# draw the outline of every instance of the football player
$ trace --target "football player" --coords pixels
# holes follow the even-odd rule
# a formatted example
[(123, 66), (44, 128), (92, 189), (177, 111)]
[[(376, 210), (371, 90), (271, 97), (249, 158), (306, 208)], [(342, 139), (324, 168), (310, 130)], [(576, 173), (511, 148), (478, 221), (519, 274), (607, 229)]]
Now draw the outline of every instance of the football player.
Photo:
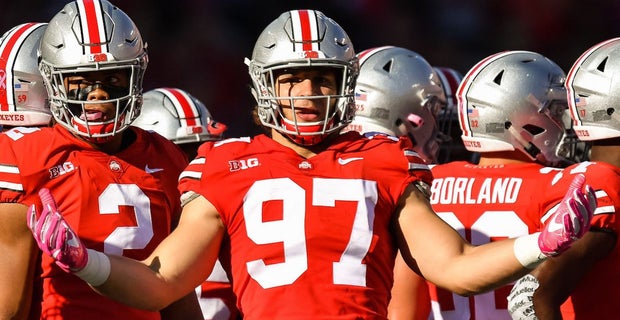
[[(0, 131), (6, 131), (16, 126), (25, 127), (39, 127), (49, 125), (52, 117), (49, 108), (46, 89), (43, 83), (43, 78), (38, 69), (37, 54), (41, 37), (47, 25), (46, 23), (29, 22), (17, 25), (4, 33), (0, 39)], [(14, 228), (4, 229), (0, 237), (0, 244), (7, 259), (0, 259), (0, 282), (5, 283), (0, 290), (0, 318), (4, 319), (8, 318), (21, 319), (27, 314), (30, 319), (40, 319), (40, 303), (42, 294), (39, 264), (34, 262), (40, 255), (26, 255), (34, 252), (28, 230), (24, 228), (22, 223), (22, 228)], [(0, 210), (0, 220), (5, 221), (0, 223), (7, 226), (12, 226), (14, 216), (5, 216)], [(19, 263), (15, 264), (12, 258), (21, 260), (36, 269), (31, 272)], [(31, 249), (11, 245), (18, 242), (29, 245)]]
[[(590, 160), (578, 163), (564, 169), (561, 176), (555, 181), (553, 191), (566, 185), (577, 174), (584, 174), (596, 191), (599, 205), (595, 210), (590, 231), (564, 255), (543, 263), (527, 276), (517, 282), (509, 298), (513, 319), (617, 319), (617, 298), (620, 294), (620, 247), (618, 243), (620, 200), (620, 122), (617, 111), (620, 100), (620, 38), (613, 38), (595, 45), (582, 54), (569, 71), (566, 83), (569, 98), (568, 103), (574, 130), (581, 141), (591, 142)], [(552, 208), (556, 203), (548, 203), (547, 207)]]
[[(6, 230), (27, 231), (26, 210), (31, 205), (40, 203), (38, 192), (42, 187), (52, 190), (66, 219), (85, 244), (112, 255), (123, 255), (136, 259), (146, 258), (161, 240), (171, 232), (179, 218), (180, 206), (177, 178), (187, 164), (185, 156), (177, 146), (163, 137), (128, 125), (138, 116), (142, 100), (142, 81), (148, 59), (145, 45), (133, 21), (121, 10), (105, 0), (77, 0), (69, 3), (53, 17), (41, 37), (39, 66), (48, 94), (50, 109), (56, 123), (53, 127), (33, 128), (16, 127), (0, 135), (0, 211), (3, 216), (10, 216), (2, 226), (4, 239)], [(76, 319), (157, 319), (168, 316), (174, 311), (184, 312), (179, 316), (201, 316), (195, 295), (191, 295), (159, 313), (131, 308), (98, 295), (79, 279), (61, 270), (52, 257), (45, 255), (42, 260), (43, 296), (41, 318)], [(4, 282), (3, 288), (13, 281), (24, 282), (33, 277), (33, 243), (31, 239), (21, 237), (3, 241), (2, 267), (11, 266), (10, 272), (18, 276)], [(10, 275), (7, 271), (2, 271), (2, 277)]]

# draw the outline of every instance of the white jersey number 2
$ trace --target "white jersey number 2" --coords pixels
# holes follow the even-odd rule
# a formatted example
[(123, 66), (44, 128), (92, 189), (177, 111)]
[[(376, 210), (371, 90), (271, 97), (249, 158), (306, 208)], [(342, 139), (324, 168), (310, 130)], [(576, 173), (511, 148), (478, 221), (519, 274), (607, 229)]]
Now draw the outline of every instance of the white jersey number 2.
[(137, 185), (131, 184), (109, 184), (99, 197), (99, 204), (100, 214), (104, 215), (113, 214), (120, 214), (119, 206), (132, 206), (135, 212), (137, 225), (135, 226), (118, 227), (104, 240), (104, 252), (108, 254), (118, 255), (122, 255), (124, 249), (142, 249), (146, 247), (154, 234), (151, 216), (150, 201), (148, 197)]
[[(258, 244), (283, 243), (285, 262), (266, 265), (262, 259), (246, 262), (248, 272), (262, 287), (267, 288), (291, 284), (308, 269), (305, 229), (305, 218), (306, 190), (288, 178), (256, 181), (245, 196), (243, 208), (248, 238)], [(333, 284), (341, 284), (366, 286), (366, 265), (361, 262), (368, 252), (373, 234), (374, 210), (378, 196), (376, 182), (356, 179), (326, 179), (314, 178), (311, 193), (313, 206), (335, 207), (335, 200), (356, 201), (357, 207), (349, 241), (341, 256), (339, 261), (333, 262)], [(282, 213), (282, 220), (272, 221), (263, 221), (262, 203), (273, 200), (281, 200), (283, 204)]]

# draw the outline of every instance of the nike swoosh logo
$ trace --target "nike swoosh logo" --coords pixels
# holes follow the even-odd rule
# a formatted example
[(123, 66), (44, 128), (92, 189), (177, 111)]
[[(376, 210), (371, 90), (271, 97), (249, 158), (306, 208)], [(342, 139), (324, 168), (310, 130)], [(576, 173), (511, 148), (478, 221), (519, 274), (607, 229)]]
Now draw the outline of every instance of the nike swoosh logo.
[(149, 168), (148, 163), (145, 167), (145, 172), (150, 174), (152, 173), (159, 172), (165, 170), (162, 168)]
[(359, 160), (363, 160), (365, 158), (361, 157), (353, 157), (351, 158), (344, 159), (342, 158), (338, 158), (338, 160), (337, 160), (340, 165), (345, 165), (351, 162)]
[(549, 232), (555, 232), (559, 230), (563, 230), (564, 229), (564, 225), (561, 223), (559, 223), (554, 219), (549, 222), (548, 228), (547, 228)]

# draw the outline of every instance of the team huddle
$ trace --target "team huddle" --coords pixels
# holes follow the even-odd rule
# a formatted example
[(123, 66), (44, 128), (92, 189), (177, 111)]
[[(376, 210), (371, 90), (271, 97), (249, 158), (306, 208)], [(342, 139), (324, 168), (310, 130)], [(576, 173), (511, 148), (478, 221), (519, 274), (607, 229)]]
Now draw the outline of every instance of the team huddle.
[(0, 87), (0, 283), (0, 319), (593, 319), (613, 319), (620, 286), (617, 209), (620, 200), (620, 122), (614, 107), (620, 103), (620, 37), (597, 44), (578, 58), (566, 74), (553, 60), (533, 51), (517, 50), (492, 53), (464, 74), (448, 66), (433, 65), (414, 50), (389, 45), (357, 51), (344, 28), (317, 10), (293, 10), (282, 13), (261, 32), (246, 63), (255, 104), (251, 115), (263, 132), (252, 137), (226, 137), (227, 125), (216, 121), (202, 101), (177, 86), (143, 89), (148, 62), (147, 46), (132, 18), (107, 0), (72, 0), (47, 23), (28, 22), (14, 27), (0, 38), (0, 69), (5, 76)]

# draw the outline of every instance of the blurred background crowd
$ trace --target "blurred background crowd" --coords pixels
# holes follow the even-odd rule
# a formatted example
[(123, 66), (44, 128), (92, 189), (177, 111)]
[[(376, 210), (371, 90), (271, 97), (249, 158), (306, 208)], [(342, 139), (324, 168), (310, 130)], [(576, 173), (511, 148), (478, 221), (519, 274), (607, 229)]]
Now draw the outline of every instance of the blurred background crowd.
[[(347, 30), (357, 52), (375, 46), (392, 45), (404, 47), (422, 54), (432, 65), (451, 67), (465, 74), (476, 62), (491, 54), (503, 50), (532, 50), (547, 56), (567, 71), (580, 54), (593, 45), (605, 39), (620, 36), (620, 1), (606, 0), (510, 0), (494, 1), (472, 0), (323, 0), (319, 1), (243, 0), (186, 0), (158, 1), (136, 0), (112, 0), (134, 20), (148, 45), (150, 61), (144, 85), (145, 91), (158, 87), (169, 86), (183, 88), (204, 102), (216, 119), (228, 125), (227, 137), (257, 134), (258, 128), (252, 123), (250, 111), (254, 103), (249, 90), (250, 81), (243, 59), (251, 55), (254, 42), (263, 28), (282, 12), (291, 9), (314, 8), (333, 18)], [(1, 0), (0, 5), (0, 34), (21, 22), (47, 22), (69, 0)]]

